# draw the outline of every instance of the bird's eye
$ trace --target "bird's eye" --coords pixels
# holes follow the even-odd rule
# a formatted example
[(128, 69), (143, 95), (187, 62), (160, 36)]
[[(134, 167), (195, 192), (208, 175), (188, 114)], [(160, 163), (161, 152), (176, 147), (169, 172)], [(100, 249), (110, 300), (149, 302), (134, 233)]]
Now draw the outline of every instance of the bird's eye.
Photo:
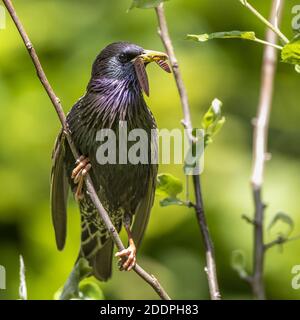
[(119, 60), (123, 63), (127, 62), (127, 57), (125, 53), (121, 53), (119, 56)]

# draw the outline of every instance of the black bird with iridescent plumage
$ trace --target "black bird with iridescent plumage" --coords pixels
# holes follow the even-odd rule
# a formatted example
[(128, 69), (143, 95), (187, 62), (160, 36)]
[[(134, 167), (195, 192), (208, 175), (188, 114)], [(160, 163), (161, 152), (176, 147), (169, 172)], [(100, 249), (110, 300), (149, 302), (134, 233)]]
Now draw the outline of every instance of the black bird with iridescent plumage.
[(122, 268), (128, 271), (136, 264), (136, 249), (140, 244), (147, 226), (154, 197), (157, 171), (157, 164), (150, 163), (146, 164), (99, 164), (95, 156), (100, 143), (96, 141), (97, 132), (101, 129), (110, 129), (114, 130), (118, 139), (119, 121), (127, 121), (127, 131), (138, 128), (146, 131), (148, 135), (149, 159), (153, 150), (153, 139), (150, 140), (152, 129), (156, 129), (155, 120), (143, 97), (143, 91), (149, 96), (149, 89), (148, 80), (145, 68), (148, 63), (154, 61), (166, 71), (170, 72), (166, 54), (158, 52), (145, 50), (137, 45), (125, 42), (119, 42), (108, 45), (97, 57), (92, 68), (91, 79), (88, 84), (86, 93), (73, 107), (67, 116), (67, 124), (76, 147), (82, 156), (75, 163), (72, 153), (62, 131), (58, 136), (53, 154), (51, 193), (52, 216), (58, 250), (62, 250), (65, 244), (66, 234), (67, 199), (69, 186), (79, 204), (81, 216), (81, 246), (79, 256), (87, 259), (92, 267), (94, 276), (101, 280), (107, 280), (111, 275), (113, 248), (113, 242), (105, 226), (91, 200), (84, 186), (84, 176), (89, 172), (100, 200), (107, 211), (119, 233), (124, 224), (129, 240), (129, 247), (123, 251), (116, 254), (122, 261)]

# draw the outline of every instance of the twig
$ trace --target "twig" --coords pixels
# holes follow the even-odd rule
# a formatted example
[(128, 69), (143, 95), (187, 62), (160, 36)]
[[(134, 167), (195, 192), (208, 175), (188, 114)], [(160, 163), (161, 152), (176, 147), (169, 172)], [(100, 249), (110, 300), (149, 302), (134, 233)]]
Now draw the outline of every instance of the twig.
[(289, 39), (282, 33), (278, 27), (278, 21), (279, 19), (277, 17), (280, 15), (278, 14), (281, 10), (280, 8), (280, 4), (273, 10), (275, 10), (276, 18), (272, 20), (271, 22), (269, 21), (265, 18), (251, 5), (245, 0), (238, 0), (248, 9), (259, 19), (270, 29), (275, 33), (276, 33), (281, 40), (285, 43), (289, 43)]
[(254, 225), (255, 223), (255, 221), (251, 218), (248, 216), (244, 214), (240, 217), (242, 217), (242, 219), (244, 219), (247, 223), (252, 224)]
[[(54, 92), (44, 72), (36, 52), (12, 4), (11, 0), (2, 0), (16, 26), (21, 36), (31, 58), (37, 72), (37, 74), (49, 97), (56, 111), (61, 123), (68, 142), (75, 159), (78, 159), (79, 155), (73, 142), (66, 123), (66, 118), (61, 105), (60, 101)], [(123, 251), (124, 246), (113, 224), (112, 223), (108, 214), (102, 205), (97, 195), (91, 179), (89, 175), (87, 175), (85, 181), (87, 190), (92, 201), (98, 211), (112, 238), (119, 251)], [(143, 268), (137, 265), (132, 269), (157, 292), (161, 299), (169, 300), (171, 299), (155, 277), (147, 273)]]
[(258, 43), (260, 43), (264, 45), (271, 46), (281, 51), (283, 48), (282, 46), (275, 44), (270, 43), (264, 40), (257, 38), (256, 37), (254, 41)]
[(25, 270), (25, 266), (24, 261), (22, 256), (21, 254), (19, 258), (20, 260), (20, 276), (19, 293), (19, 298), (22, 300), (27, 300), (27, 288), (26, 283)]
[(288, 238), (280, 235), (274, 240), (270, 242), (265, 244), (264, 247), (264, 251), (266, 251), (274, 246), (286, 243), (287, 242), (288, 242), (300, 239), (300, 235), (297, 235), (293, 237)]
[[(204, 243), (206, 254), (206, 269), (211, 299), (216, 300), (222, 299), (221, 298), (218, 285), (213, 245), (207, 225), (204, 212), (203, 201), (201, 191), (200, 179), (199, 175), (194, 175), (193, 178), (194, 189), (196, 201), (195, 209), (197, 218), (201, 231)], [(188, 132), (190, 143), (194, 142), (192, 138), (192, 126), (188, 98), (184, 83), (181, 75), (171, 39), (169, 34), (168, 27), (164, 11), (164, 7), (161, 3), (155, 10), (157, 15), (159, 27), (158, 31), (162, 41), (168, 54), (178, 90), (180, 96), (184, 118), (183, 123)]]
[[(263, 279), (264, 259), (264, 236), (263, 229), (265, 204), (262, 199), (262, 190), (264, 171), (267, 152), (267, 145), (269, 121), (272, 103), (274, 82), (277, 59), (277, 54), (276, 49), (270, 46), (265, 46), (263, 59), (260, 97), (257, 114), (257, 117), (254, 122), (253, 145), (253, 164), (251, 180), (254, 204), (255, 205), (254, 232), (253, 272), (251, 284), (254, 296), (258, 299), (265, 299), (265, 291)], [(280, 0), (273, 0), (270, 21), (274, 24), (280, 16), (283, 8), (283, 2)], [(277, 39), (277, 35), (273, 31), (275, 30), (267, 28), (266, 41), (272, 43), (276, 43)]]

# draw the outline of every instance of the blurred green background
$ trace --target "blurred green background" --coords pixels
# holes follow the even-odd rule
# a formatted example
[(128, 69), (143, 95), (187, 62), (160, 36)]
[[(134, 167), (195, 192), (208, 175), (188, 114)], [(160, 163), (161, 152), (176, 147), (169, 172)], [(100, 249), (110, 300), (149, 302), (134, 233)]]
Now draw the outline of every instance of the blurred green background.
[[(251, 120), (255, 116), (259, 93), (261, 60), (263, 47), (254, 43), (236, 40), (218, 40), (203, 44), (183, 40), (186, 34), (232, 30), (254, 30), (259, 37), (264, 37), (265, 27), (236, 0), (211, 1), (197, 0), (172, 0), (166, 3), (166, 12), (170, 30), (189, 94), (194, 126), (199, 125), (203, 114), (215, 96), (222, 100), (227, 121), (221, 133), (207, 150), (202, 181), (207, 218), (215, 245), (218, 274), (222, 294), (225, 299), (250, 299), (251, 295), (249, 288), (232, 269), (230, 264), (232, 251), (237, 249), (244, 250), (248, 271), (252, 263), (252, 227), (240, 218), (242, 214), (253, 215), (250, 184), (252, 131)], [(7, 29), (0, 31), (0, 262), (7, 269), (7, 290), (0, 290), (0, 299), (18, 299), (19, 254), (24, 255), (29, 299), (52, 299), (55, 292), (64, 282), (71, 270), (79, 249), (79, 215), (75, 201), (70, 198), (67, 243), (63, 253), (56, 250), (49, 205), (49, 182), (52, 147), (60, 126), (56, 115), (35, 74), (32, 64), (12, 23), (7, 16)], [(91, 65), (98, 52), (109, 43), (120, 40), (128, 40), (149, 49), (164, 50), (156, 33), (157, 25), (154, 11), (135, 9), (127, 13), (131, 1), (67, 0), (15, 0), (14, 4), (35, 46), (50, 81), (67, 111), (84, 92), (89, 78)], [(161, 208), (157, 199), (139, 257), (140, 264), (158, 277), (172, 298), (183, 299), (204, 299), (209, 297), (204, 268), (203, 246), (193, 210), (180, 207)], [(276, 80), (274, 103), (271, 117), (269, 149), (273, 158), (267, 165), (264, 190), (264, 198), (268, 205), (266, 212), (266, 226), (279, 210), (288, 213), (295, 221), (294, 235), (300, 232), (299, 196), (300, 192), (300, 139), (299, 76), (289, 64), (279, 64)], [(265, 280), (268, 299), (300, 299), (300, 292), (291, 288), (292, 267), (300, 263), (300, 240), (284, 245), (283, 250), (275, 247), (268, 252), (265, 269)], [(152, 96), (147, 101), (153, 112), (160, 128), (180, 128), (181, 108), (173, 78), (152, 65), (148, 68)], [(106, 299), (157, 299), (156, 294), (133, 273), (120, 273), (115, 268), (112, 280), (101, 285)], [(282, 29), (288, 37), (292, 37), (291, 21), (293, 16), (290, 9), (300, 1), (288, 0), (285, 6)], [(168, 172), (184, 179), (181, 166), (167, 165), (160, 167), (160, 172)], [(250, 2), (268, 17), (271, 1), (254, 0)], [(266, 240), (272, 240), (285, 225), (266, 232)]]

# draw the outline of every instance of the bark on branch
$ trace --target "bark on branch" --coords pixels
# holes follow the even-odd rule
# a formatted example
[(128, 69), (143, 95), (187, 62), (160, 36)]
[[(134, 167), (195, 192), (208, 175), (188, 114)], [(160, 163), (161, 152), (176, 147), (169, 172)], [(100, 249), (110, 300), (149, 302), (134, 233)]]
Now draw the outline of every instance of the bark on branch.
[[(265, 251), (263, 226), (264, 228), (264, 215), (265, 205), (262, 198), (262, 191), (265, 163), (269, 156), (267, 152), (269, 121), (272, 104), (274, 86), (274, 82), (277, 62), (277, 50), (270, 46), (265, 46), (263, 58), (260, 95), (257, 116), (253, 123), (254, 127), (253, 140), (253, 165), (251, 179), (253, 198), (255, 210), (254, 227), (254, 241), (253, 264), (253, 272), (250, 282), (255, 298), (260, 299), (265, 299), (265, 291), (263, 278)], [(273, 0), (270, 18), (271, 24), (278, 28), (278, 22), (280, 19), (283, 7), (283, 1), (279, 0)], [(268, 28), (266, 35), (266, 41), (272, 43), (276, 44), (278, 35)]]
[[(164, 5), (160, 4), (156, 9), (155, 8), (159, 25), (158, 32), (164, 46), (167, 51), (181, 101), (183, 114), (184, 116), (183, 123), (188, 132), (190, 143), (194, 142), (192, 131), (192, 125), (187, 92), (182, 78), (172, 42), (169, 32), (167, 22), (164, 11)], [(205, 216), (199, 175), (194, 175), (193, 178), (194, 189), (196, 201), (195, 209), (197, 220), (199, 224), (206, 252), (206, 268), (205, 270), (207, 274), (210, 296), (212, 300), (217, 300), (221, 299), (217, 278), (213, 243), (207, 225)]]

